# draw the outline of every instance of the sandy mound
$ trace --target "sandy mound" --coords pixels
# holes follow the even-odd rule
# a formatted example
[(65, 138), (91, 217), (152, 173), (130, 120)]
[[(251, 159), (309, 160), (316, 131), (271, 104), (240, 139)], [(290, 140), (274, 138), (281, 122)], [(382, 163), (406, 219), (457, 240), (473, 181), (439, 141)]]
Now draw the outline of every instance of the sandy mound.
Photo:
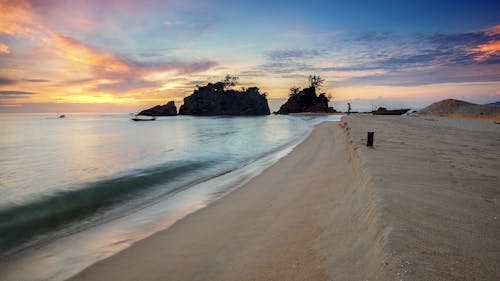
[(482, 116), (487, 117), (494, 117), (500, 115), (500, 106), (494, 105), (481, 105), (453, 99), (447, 99), (442, 101), (436, 102), (425, 108), (420, 110), (418, 113), (425, 115), (436, 115), (464, 117), (478, 117)]

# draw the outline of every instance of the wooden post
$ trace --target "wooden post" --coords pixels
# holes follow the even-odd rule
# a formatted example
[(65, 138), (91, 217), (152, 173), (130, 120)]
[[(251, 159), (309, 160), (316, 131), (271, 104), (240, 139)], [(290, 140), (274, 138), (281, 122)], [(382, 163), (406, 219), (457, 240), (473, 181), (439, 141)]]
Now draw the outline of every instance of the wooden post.
[(373, 147), (374, 137), (374, 132), (368, 132), (367, 135), (367, 147)]

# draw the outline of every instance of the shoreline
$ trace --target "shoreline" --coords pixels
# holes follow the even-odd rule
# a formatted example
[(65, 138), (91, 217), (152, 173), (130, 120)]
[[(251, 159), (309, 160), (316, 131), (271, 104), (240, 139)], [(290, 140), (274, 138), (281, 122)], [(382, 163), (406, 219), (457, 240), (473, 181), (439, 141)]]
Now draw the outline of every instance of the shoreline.
[[(290, 153), (239, 189), (177, 222), (171, 227), (136, 243), (125, 250), (86, 269), (69, 280), (153, 280), (168, 278), (175, 280), (380, 280), (399, 278), (407, 280), (493, 280), (499, 277), (500, 246), (496, 239), (500, 236), (499, 210), (500, 192), (496, 173), (500, 168), (500, 154), (497, 150), (500, 140), (499, 126), (481, 121), (450, 119), (428, 120), (424, 118), (396, 117), (351, 116), (338, 123), (326, 122), (316, 126), (310, 136)], [(375, 130), (375, 149), (364, 147), (366, 130)]]
[[(364, 240), (384, 240), (385, 231), (380, 231), (375, 195), (354, 154), (337, 122), (326, 122), (316, 126), (308, 138), (287, 155), (244, 186), (207, 207), (187, 216), (169, 228), (140, 241), (123, 251), (86, 269), (69, 280), (91, 280), (96, 279), (119, 280), (154, 280), (168, 277), (174, 280), (284, 280), (329, 280), (329, 276), (367, 276), (365, 272), (377, 273), (380, 279), (387, 277), (391, 267), (377, 261), (384, 260), (384, 243), (366, 244)], [(332, 213), (332, 206), (342, 205), (336, 213)], [(355, 263), (346, 267), (346, 261)], [(360, 231), (362, 236), (351, 235)], [(345, 220), (354, 214), (355, 218)]]
[[(108, 258), (127, 248), (132, 244), (140, 240), (145, 239), (155, 233), (169, 228), (177, 221), (192, 213), (204, 208), (242, 186), (251, 179), (273, 164), (306, 139), (315, 126), (309, 124), (304, 134), (296, 134), (291, 138), (272, 149), (243, 160), (226, 169), (175, 188), (172, 192), (161, 196), (141, 207), (124, 215), (87, 229), (62, 237), (57, 241), (51, 240), (44, 244), (29, 246), (28, 250), (12, 254), (15, 259), (6, 258), (0, 261), (0, 279), (13, 280), (28, 280), (31, 276), (41, 278), (45, 280), (65, 280), (102, 259)], [(166, 214), (154, 218), (157, 222), (143, 225), (145, 236), (141, 233), (128, 233), (129, 227), (123, 222), (127, 219), (134, 221), (146, 216), (142, 213), (147, 213), (149, 208), (155, 214), (160, 209), (164, 210)], [(59, 255), (65, 256), (73, 260), (84, 259), (83, 266), (80, 262), (66, 263), (55, 266), (55, 270), (39, 271), (40, 266), (30, 266), (36, 263), (46, 264), (49, 268), (55, 264), (49, 257), (55, 257)], [(84, 248), (83, 254), (75, 250), (76, 256), (64, 251), (60, 252), (57, 250), (71, 245), (78, 244)], [(116, 238), (114, 243), (108, 239), (98, 240), (99, 232), (105, 237), (111, 232), (120, 237), (132, 236), (122, 239)], [(89, 253), (85, 252), (86, 248), (81, 241), (86, 238), (90, 240), (87, 242), (98, 246), (92, 247), (100, 250)], [(182, 202), (191, 200), (192, 202), (182, 207)], [(27, 267), (23, 272), (17, 271), (21, 267)], [(34, 278), (30, 280), (40, 280)], [(101, 228), (108, 229), (103, 231)]]

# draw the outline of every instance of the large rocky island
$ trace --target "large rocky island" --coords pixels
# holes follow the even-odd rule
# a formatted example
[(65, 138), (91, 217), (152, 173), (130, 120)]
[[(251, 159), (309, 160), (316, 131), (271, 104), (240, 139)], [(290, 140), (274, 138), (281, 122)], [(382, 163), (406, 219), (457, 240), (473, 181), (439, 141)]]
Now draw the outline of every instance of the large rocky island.
[(184, 98), (184, 103), (179, 110), (179, 115), (195, 115), (202, 116), (225, 115), (269, 115), (270, 111), (265, 93), (260, 93), (259, 88), (253, 87), (242, 90), (237, 90), (227, 89), (232, 83), (222, 82), (209, 83), (205, 86), (198, 87), (190, 96)]
[(301, 89), (293, 86), (290, 90), (291, 92), (288, 99), (285, 104), (283, 104), (277, 112), (273, 112), (276, 114), (302, 113), (305, 112), (318, 112), (331, 113), (336, 111), (333, 108), (328, 106), (329, 99), (324, 92), (318, 95), (316, 93), (316, 89), (320, 87), (324, 80), (317, 76), (309, 76), (310, 87), (299, 90)]

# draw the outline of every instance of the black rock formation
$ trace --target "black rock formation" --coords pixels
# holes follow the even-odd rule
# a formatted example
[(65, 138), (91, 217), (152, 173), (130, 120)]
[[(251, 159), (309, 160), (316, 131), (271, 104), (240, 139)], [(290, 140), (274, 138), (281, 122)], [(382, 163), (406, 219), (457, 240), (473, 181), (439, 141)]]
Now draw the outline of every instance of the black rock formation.
[(275, 114), (287, 114), (291, 113), (312, 112), (335, 112), (334, 108), (327, 105), (329, 100), (324, 93), (316, 95), (316, 87), (310, 87), (302, 90), (300, 92), (291, 94), (288, 100), (280, 108)]
[(252, 87), (243, 91), (233, 90), (226, 90), (224, 82), (218, 82), (214, 84), (210, 83), (205, 86), (200, 87), (194, 91), (192, 95), (184, 98), (184, 103), (179, 110), (179, 115), (197, 115), (202, 116), (225, 115), (269, 115), (270, 111), (265, 94), (259, 92), (258, 87)]
[(175, 105), (174, 101), (169, 101), (167, 104), (163, 105), (158, 105), (140, 112), (139, 115), (150, 116), (173, 116), (177, 115), (177, 109)]

